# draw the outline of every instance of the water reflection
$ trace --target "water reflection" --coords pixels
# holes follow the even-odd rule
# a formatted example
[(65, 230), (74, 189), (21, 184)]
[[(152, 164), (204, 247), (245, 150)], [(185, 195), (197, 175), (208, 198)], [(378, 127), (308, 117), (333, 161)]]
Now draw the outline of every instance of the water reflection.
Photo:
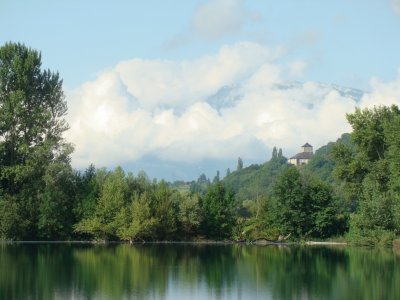
[(129, 245), (123, 244), (107, 245), (60, 244), (0, 244), (0, 299), (188, 299), (376, 299), (400, 299), (400, 271), (399, 256), (389, 251), (348, 248), (343, 249), (320, 247), (262, 247), (238, 245), (199, 245), (181, 244), (177, 245), (161, 244)]

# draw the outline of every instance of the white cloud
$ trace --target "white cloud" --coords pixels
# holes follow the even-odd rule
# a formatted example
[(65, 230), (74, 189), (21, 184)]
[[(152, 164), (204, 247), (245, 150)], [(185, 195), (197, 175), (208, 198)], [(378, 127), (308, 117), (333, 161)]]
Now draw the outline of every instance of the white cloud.
[[(307, 141), (317, 147), (335, 139), (350, 129), (345, 119), (345, 113), (353, 111), (357, 103), (349, 93), (336, 87), (315, 82), (291, 83), (283, 79), (290, 76), (290, 70), (276, 63), (282, 51), (247, 42), (224, 47), (216, 54), (193, 60), (179, 61), (146, 60), (136, 59), (119, 63), (115, 68), (104, 73), (95, 80), (82, 85), (78, 91), (68, 96), (70, 110), (69, 121), (71, 128), (67, 133), (67, 139), (76, 145), (72, 163), (77, 167), (84, 167), (91, 163), (100, 166), (111, 166), (139, 160), (148, 155), (167, 161), (193, 162), (205, 159), (235, 159), (241, 154), (247, 158), (264, 160), (270, 153), (263, 153), (275, 145), (284, 149), (284, 154), (290, 155), (297, 151), (299, 146)], [(371, 81), (372, 92), (361, 99), (360, 105), (391, 104), (400, 102), (400, 77), (392, 82)], [(226, 89), (224, 93), (218, 94), (222, 87)], [(208, 100), (215, 94), (214, 101)]]
[(219, 158), (231, 153), (231, 149), (223, 150), (225, 141), (234, 139), (238, 135), (242, 134), (240, 125), (229, 123), (205, 101), (207, 97), (215, 93), (223, 86), (240, 82), (251, 75), (262, 66), (269, 64), (280, 56), (281, 50), (268, 48), (254, 43), (242, 42), (230, 47), (222, 47), (219, 53), (190, 61), (134, 60), (119, 63), (114, 69), (106, 72), (93, 81), (85, 84), (75, 93), (68, 97), (70, 112), (69, 122), (71, 127), (66, 137), (77, 146), (73, 158), (76, 165), (82, 167), (92, 162), (98, 165), (112, 165), (128, 161), (136, 160), (147, 154), (154, 154), (165, 159), (182, 160), (202, 159), (206, 152), (210, 157)]
[(207, 0), (201, 2), (195, 10), (187, 27), (164, 42), (161, 46), (162, 49), (167, 50), (178, 48), (195, 40), (200, 39), (211, 42), (214, 42), (223, 38), (228, 37), (237, 36), (245, 32), (248, 35), (254, 35), (258, 38), (265, 35), (264, 30), (253, 31), (254, 29), (249, 30), (246, 26), (255, 22), (261, 19), (261, 14), (256, 11), (248, 10), (245, 6), (243, 0)]
[(258, 18), (258, 15), (250, 12), (246, 10), (241, 0), (211, 0), (204, 3), (197, 8), (192, 19), (192, 27), (195, 33), (206, 39), (214, 40), (229, 35), (235, 34), (241, 31), (242, 28), (247, 21), (253, 20)]
[(292, 77), (299, 77), (303, 76), (303, 74), (307, 66), (306, 62), (303, 60), (295, 60), (289, 64), (289, 75)]
[(203, 57), (195, 60), (185, 61), (147, 60), (135, 59), (119, 63), (115, 70), (127, 86), (129, 92), (137, 97), (144, 108), (153, 108), (158, 105), (174, 106), (178, 106), (182, 104), (186, 106), (218, 91), (221, 86), (239, 82), (250, 75), (263, 64), (276, 60), (281, 54), (283, 50), (279, 48), (267, 48), (255, 43), (245, 42), (241, 42), (231, 47), (225, 46), (220, 49), (219, 53)]
[(384, 82), (378, 78), (374, 78), (370, 80), (370, 85), (372, 89), (371, 93), (364, 95), (361, 102), (360, 106), (364, 108), (369, 107), (376, 105), (384, 105), (389, 106), (393, 104), (400, 105), (400, 68), (396, 79), (390, 82)]
[(392, 8), (396, 14), (400, 16), (400, 0), (391, 0), (391, 4)]

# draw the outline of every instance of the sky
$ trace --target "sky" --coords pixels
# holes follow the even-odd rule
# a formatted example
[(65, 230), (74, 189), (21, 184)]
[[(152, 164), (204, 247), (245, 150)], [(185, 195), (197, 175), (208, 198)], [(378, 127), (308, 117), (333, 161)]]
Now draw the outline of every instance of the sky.
[(143, 168), (149, 176), (171, 180), (193, 180), (203, 173), (211, 177), (220, 169), (222, 176), (228, 167), (234, 171), (239, 155), (246, 165), (268, 161), (274, 146), (282, 148), (284, 156), (290, 157), (298, 152), (302, 144), (308, 142), (317, 148), (351, 131), (344, 114), (353, 112), (356, 107), (372, 107), (376, 105), (400, 104), (400, 0), (264, 0), (172, 0), (168, 1), (104, 0), (0, 0), (0, 46), (9, 41), (20, 42), (41, 52), (43, 67), (60, 73), (69, 109), (67, 119), (71, 128), (66, 132), (66, 139), (74, 144), (75, 150), (72, 156), (72, 166), (84, 170), (90, 163), (111, 169), (118, 165), (135, 174)]

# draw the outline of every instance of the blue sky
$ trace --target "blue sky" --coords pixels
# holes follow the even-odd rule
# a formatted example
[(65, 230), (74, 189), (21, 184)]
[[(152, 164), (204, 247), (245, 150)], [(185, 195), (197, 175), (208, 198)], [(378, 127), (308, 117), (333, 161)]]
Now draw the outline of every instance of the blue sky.
[(368, 80), (375, 75), (387, 79), (394, 77), (400, 64), (400, 38), (400, 18), (394, 11), (390, 0), (347, 0), (327, 1), (308, 0), (296, 1), (292, 0), (272, 1), (240, 1), (241, 11), (248, 14), (232, 32), (227, 31), (214, 38), (197, 33), (191, 28), (194, 12), (207, 1), (134, 1), (74, 0), (66, 1), (38, 0), (2, 0), (0, 6), (0, 42), (19, 41), (42, 51), (44, 65), (54, 70), (59, 70), (65, 81), (66, 86), (74, 88), (86, 80), (92, 79), (103, 70), (114, 66), (119, 61), (136, 57), (143, 58), (181, 59), (192, 58), (216, 51), (222, 45), (244, 40), (256, 41), (268, 45), (284, 45), (289, 53), (287, 58), (304, 59), (311, 62), (306, 74), (306, 78), (362, 88), (368, 87)]
[[(334, 1), (300, 0), (261, 1), (241, 0), (176, 1), (28, 0), (1, 0), (0, 5), (0, 44), (10, 41), (21, 42), (42, 52), (43, 67), (60, 72), (70, 109), (69, 118), (71, 129), (66, 137), (76, 145), (72, 163), (80, 169), (92, 162), (99, 166), (112, 167), (119, 164), (132, 168), (150, 168), (150, 176), (190, 179), (199, 173), (234, 166), (237, 157), (242, 156), (248, 163), (265, 161), (274, 145), (284, 148), (284, 154), (291, 156), (306, 140), (318, 147), (349, 130), (343, 115), (358, 106), (398, 103), (399, 99), (400, 38), (400, 0), (338, 0)], [(330, 85), (360, 89), (367, 93), (358, 100), (336, 92)], [(290, 83), (298, 84), (284, 91), (279, 88)], [(211, 99), (219, 99), (220, 104), (210, 103)], [(229, 87), (228, 92), (220, 93), (224, 87)]]

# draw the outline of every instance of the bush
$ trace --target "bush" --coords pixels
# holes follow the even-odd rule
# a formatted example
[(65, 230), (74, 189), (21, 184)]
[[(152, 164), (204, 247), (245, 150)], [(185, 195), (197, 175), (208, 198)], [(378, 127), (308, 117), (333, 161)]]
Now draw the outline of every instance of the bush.
[(350, 243), (361, 246), (365, 246), (376, 247), (374, 246), (383, 247), (392, 247), (394, 238), (395, 238), (395, 234), (391, 231), (385, 230), (378, 230), (380, 229), (366, 231), (356, 230), (352, 229), (346, 237), (347, 241)]

